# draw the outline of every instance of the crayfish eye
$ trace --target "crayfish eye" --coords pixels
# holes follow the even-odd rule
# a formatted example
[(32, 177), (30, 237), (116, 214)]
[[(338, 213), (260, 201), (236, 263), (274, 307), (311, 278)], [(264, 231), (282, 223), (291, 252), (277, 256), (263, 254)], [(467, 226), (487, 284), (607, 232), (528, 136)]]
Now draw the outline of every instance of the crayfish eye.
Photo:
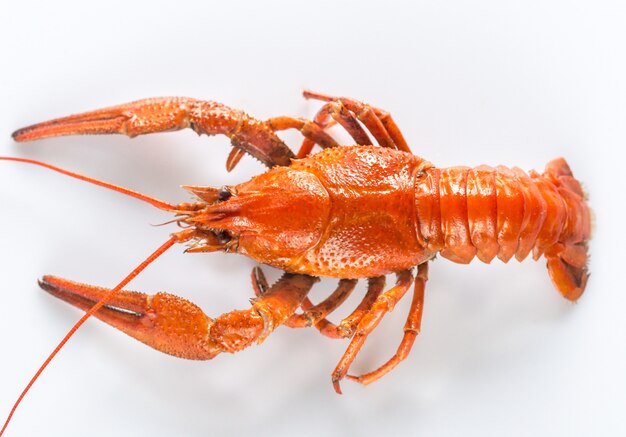
[(227, 243), (232, 239), (231, 235), (226, 232), (220, 232), (216, 234), (218, 241), (219, 244), (223, 245)]
[(217, 195), (219, 201), (225, 201), (229, 199), (233, 196), (233, 194), (229, 187), (225, 186), (223, 186), (218, 193), (218, 197)]

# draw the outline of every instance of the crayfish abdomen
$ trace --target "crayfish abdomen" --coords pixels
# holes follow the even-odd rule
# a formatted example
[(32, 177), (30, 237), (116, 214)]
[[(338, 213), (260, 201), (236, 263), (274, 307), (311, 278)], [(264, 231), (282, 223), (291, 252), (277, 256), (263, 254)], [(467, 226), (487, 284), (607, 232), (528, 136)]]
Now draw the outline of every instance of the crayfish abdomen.
[(556, 159), (548, 164), (543, 174), (532, 171), (528, 174), (518, 168), (480, 166), (476, 168), (456, 167), (442, 169), (430, 168), (416, 183), (416, 208), (419, 225), (417, 234), (420, 241), (426, 248), (458, 263), (468, 263), (476, 256), (487, 264), (495, 257), (507, 263), (514, 255), (521, 262), (532, 250), (535, 261), (542, 255), (546, 255), (550, 275), (557, 289), (568, 299), (576, 300), (583, 291), (586, 283), (587, 245), (591, 231), (590, 211), (585, 201), (582, 188), (563, 159)]

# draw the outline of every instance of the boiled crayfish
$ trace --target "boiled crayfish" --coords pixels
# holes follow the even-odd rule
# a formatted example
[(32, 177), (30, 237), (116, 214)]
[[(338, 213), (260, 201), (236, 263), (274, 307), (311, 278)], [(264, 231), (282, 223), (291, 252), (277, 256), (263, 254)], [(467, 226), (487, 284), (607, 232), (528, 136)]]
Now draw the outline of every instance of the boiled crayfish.
[[(582, 294), (587, 280), (587, 243), (590, 237), (590, 213), (580, 185), (563, 159), (552, 160), (542, 174), (503, 167), (455, 167), (439, 169), (412, 153), (389, 113), (349, 98), (337, 98), (306, 92), (305, 96), (326, 102), (313, 120), (280, 116), (262, 122), (218, 103), (182, 98), (156, 98), (44, 122), (14, 132), (16, 142), (63, 135), (116, 133), (130, 136), (189, 128), (200, 134), (228, 136), (234, 146), (226, 165), (230, 171), (246, 151), (271, 169), (239, 185), (225, 187), (185, 186), (198, 200), (193, 203), (169, 204), (141, 194), (34, 161), (40, 165), (129, 194), (177, 215), (175, 220), (184, 230), (173, 234), (171, 239), (114, 289), (99, 288), (45, 275), (39, 283), (44, 290), (88, 312), (75, 328), (91, 314), (162, 352), (190, 359), (210, 359), (222, 352), (235, 352), (262, 340), (281, 324), (296, 327), (314, 326), (329, 337), (353, 339), (331, 376), (336, 392), (344, 376), (365, 384), (380, 378), (407, 356), (419, 331), (429, 261), (438, 254), (457, 263), (468, 263), (475, 257), (488, 264), (495, 256), (506, 263), (513, 257), (520, 261), (531, 253), (535, 260), (544, 254), (553, 284), (564, 297), (575, 302)], [(149, 295), (121, 290), (142, 268), (176, 242), (188, 243), (188, 252), (234, 252), (285, 271), (281, 279), (270, 287), (259, 267), (253, 270), (252, 283), (257, 296), (249, 309), (231, 312), (211, 320), (194, 304), (168, 293)], [(412, 304), (398, 352), (380, 368), (357, 378), (346, 373), (367, 337), (414, 283), (414, 289)], [(359, 278), (368, 278), (368, 290), (358, 307), (336, 326), (325, 318), (350, 295)], [(340, 278), (338, 289), (316, 306), (306, 296), (320, 276)], [(297, 129), (306, 137), (297, 156), (293, 154), (275, 131)], [(358, 145), (340, 147), (326, 130), (335, 123), (342, 125)], [(384, 292), (385, 274), (396, 274), (396, 285)], [(309, 154), (316, 143), (324, 149), (321, 153)], [(375, 138), (379, 147), (374, 146), (367, 131)], [(4, 158), (32, 162), (21, 158)]]

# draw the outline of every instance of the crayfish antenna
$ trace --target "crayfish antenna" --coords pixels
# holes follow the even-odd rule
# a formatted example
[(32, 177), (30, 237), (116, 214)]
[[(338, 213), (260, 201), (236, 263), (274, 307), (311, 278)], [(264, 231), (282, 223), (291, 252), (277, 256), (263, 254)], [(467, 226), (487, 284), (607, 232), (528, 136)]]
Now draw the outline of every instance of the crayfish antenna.
[(83, 181), (87, 182), (121, 193), (148, 203), (157, 208), (170, 212), (177, 212), (179, 208), (178, 205), (171, 204), (152, 197), (136, 191), (103, 181), (63, 169), (44, 162), (39, 161), (26, 158), (12, 157), (0, 157), (0, 160), (18, 162), (37, 165), (74, 178)]
[[(193, 230), (184, 230), (175, 234), (165, 243), (147, 258), (129, 274), (114, 288), (89, 310), (81, 318), (68, 332), (46, 359), (28, 383), (14, 404), (4, 424), (0, 430), (0, 437), (3, 435), (15, 412), (21, 402), (32, 386), (52, 360), (86, 320), (103, 306), (117, 293), (142, 271), (175, 243), (187, 241), (194, 235)], [(25, 158), (11, 157), (0, 157), (0, 160), (31, 164), (46, 168), (62, 174), (112, 190), (146, 202), (162, 210), (173, 212), (180, 212), (180, 205), (171, 204), (135, 191), (93, 178), (75, 173), (43, 162)]]
[(141, 263), (131, 272), (115, 287), (108, 292), (105, 296), (86, 312), (68, 332), (42, 364), (28, 383), (14, 404), (0, 432), (0, 437), (3, 435), (14, 414), (21, 402), (32, 386), (49, 364), (68, 341), (83, 324), (90, 317), (106, 304), (109, 300), (150, 264), (171, 247), (178, 242), (184, 241), (189, 238), (190, 232), (183, 231), (174, 235)]

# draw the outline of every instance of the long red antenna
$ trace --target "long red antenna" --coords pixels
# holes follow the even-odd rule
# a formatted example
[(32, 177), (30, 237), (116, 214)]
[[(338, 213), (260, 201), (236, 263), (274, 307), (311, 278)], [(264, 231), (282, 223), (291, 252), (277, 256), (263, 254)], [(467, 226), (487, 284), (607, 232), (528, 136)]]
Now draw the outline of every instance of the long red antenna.
[(97, 185), (103, 187), (107, 188), (126, 195), (130, 196), (148, 203), (160, 209), (170, 211), (177, 211), (177, 206), (129, 189), (122, 187), (93, 178), (72, 172), (40, 161), (25, 158), (13, 157), (4, 157), (0, 156), (0, 160), (18, 162), (31, 164), (43, 167), (68, 176)]
[(76, 324), (72, 327), (47, 358), (28, 383), (14, 404), (0, 432), (0, 436), (2, 436), (22, 400), (35, 382), (51, 361), (85, 321), (107, 303), (110, 299), (133, 279), (151, 263), (177, 242), (179, 241), (179, 237), (173, 236), (153, 253), (148, 257), (120, 282), (116, 287), (112, 289), (98, 302), (85, 313)]
[[(181, 240), (181, 236), (174, 235), (147, 258), (120, 282), (116, 287), (112, 289), (98, 302), (82, 316), (76, 324), (72, 327), (47, 358), (28, 383), (14, 404), (0, 432), (1, 437), (6, 429), (19, 405), (32, 386), (52, 360), (86, 320), (103, 306), (118, 292), (150, 264), (168, 249), (177, 242)], [(18, 162), (36, 165), (84, 181), (130, 196), (148, 203), (160, 209), (170, 211), (176, 211), (178, 207), (174, 205), (132, 190), (63, 169), (43, 162), (26, 158), (12, 157), (0, 157), (0, 160)]]

